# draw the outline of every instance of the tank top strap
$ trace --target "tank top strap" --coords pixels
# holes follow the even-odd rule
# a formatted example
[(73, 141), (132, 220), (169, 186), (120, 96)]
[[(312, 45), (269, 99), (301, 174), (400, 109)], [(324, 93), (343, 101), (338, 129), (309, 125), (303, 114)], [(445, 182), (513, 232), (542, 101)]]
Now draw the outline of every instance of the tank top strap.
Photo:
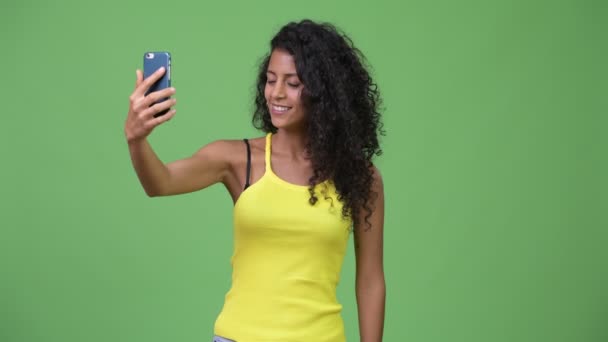
[(266, 171), (270, 170), (271, 168), (271, 139), (272, 133), (268, 133), (266, 136), (265, 153), (265, 167)]

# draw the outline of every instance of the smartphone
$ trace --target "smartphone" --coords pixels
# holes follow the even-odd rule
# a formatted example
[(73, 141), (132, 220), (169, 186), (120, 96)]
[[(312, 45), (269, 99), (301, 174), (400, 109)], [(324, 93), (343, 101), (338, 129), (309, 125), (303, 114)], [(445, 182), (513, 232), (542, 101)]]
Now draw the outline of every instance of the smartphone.
[[(165, 72), (163, 76), (149, 88), (145, 95), (147, 95), (152, 92), (158, 91), (167, 88), (171, 86), (171, 56), (169, 52), (145, 52), (143, 60), (143, 75), (145, 79), (155, 72), (161, 67), (165, 67)], [(167, 113), (169, 109), (163, 111), (155, 114), (154, 117), (162, 116)], [(169, 99), (164, 97), (155, 103), (159, 103)]]

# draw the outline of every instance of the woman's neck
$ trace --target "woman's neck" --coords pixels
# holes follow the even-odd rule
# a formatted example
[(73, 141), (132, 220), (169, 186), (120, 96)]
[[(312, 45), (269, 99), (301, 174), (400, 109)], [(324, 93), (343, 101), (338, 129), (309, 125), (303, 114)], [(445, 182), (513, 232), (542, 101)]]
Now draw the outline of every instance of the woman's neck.
[(306, 151), (306, 144), (308, 139), (306, 135), (306, 131), (289, 131), (281, 129), (278, 129), (277, 133), (273, 134), (272, 140), (273, 144), (273, 150), (274, 150), (283, 154), (287, 154), (290, 158), (297, 159), (303, 158), (308, 160), (308, 155)]

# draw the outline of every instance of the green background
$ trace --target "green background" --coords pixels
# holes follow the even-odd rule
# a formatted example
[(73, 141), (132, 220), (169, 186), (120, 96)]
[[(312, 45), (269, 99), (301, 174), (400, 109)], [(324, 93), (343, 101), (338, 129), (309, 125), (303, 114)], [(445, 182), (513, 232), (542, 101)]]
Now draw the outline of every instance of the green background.
[[(387, 294), (385, 341), (608, 341), (607, 107), (608, 10), (606, 1), (388, 1), (380, 2), (276, 1), (175, 2), (165, 1), (2, 1), (0, 7), (1, 70), (0, 97), (4, 109), (0, 123), (1, 183), (0, 228), (0, 342), (35, 341), (208, 341), (229, 285), (232, 225), (230, 197), (221, 185), (196, 193), (164, 198), (146, 198), (131, 167), (123, 129), (135, 75), (145, 51), (167, 50), (173, 53), (173, 83), (177, 90), (177, 117), (155, 131), (149, 141), (165, 162), (189, 156), (211, 140), (261, 136), (249, 125), (255, 69), (273, 34), (286, 22), (306, 18), (332, 22), (347, 32), (368, 58), (385, 100), (384, 120), (388, 135), (381, 141), (385, 152), (378, 160), (386, 190), (385, 259)], [(358, 341), (354, 278), (354, 259), (351, 242), (338, 291), (349, 341)]]

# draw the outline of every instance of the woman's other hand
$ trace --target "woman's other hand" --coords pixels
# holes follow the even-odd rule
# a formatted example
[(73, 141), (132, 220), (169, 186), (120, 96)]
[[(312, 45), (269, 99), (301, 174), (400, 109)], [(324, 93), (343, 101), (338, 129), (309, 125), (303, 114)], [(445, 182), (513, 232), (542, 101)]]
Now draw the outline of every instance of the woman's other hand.
[[(171, 119), (176, 113), (176, 109), (171, 109), (164, 115), (155, 118), (154, 115), (175, 105), (176, 100), (169, 97), (175, 94), (175, 89), (171, 87), (145, 95), (149, 88), (165, 73), (165, 69), (162, 67), (144, 80), (142, 70), (136, 70), (136, 83), (134, 91), (129, 98), (130, 104), (127, 119), (125, 125), (125, 134), (126, 138), (129, 143), (136, 141), (145, 139), (152, 131), (157, 126)], [(161, 103), (155, 103), (164, 98), (169, 98)]]

